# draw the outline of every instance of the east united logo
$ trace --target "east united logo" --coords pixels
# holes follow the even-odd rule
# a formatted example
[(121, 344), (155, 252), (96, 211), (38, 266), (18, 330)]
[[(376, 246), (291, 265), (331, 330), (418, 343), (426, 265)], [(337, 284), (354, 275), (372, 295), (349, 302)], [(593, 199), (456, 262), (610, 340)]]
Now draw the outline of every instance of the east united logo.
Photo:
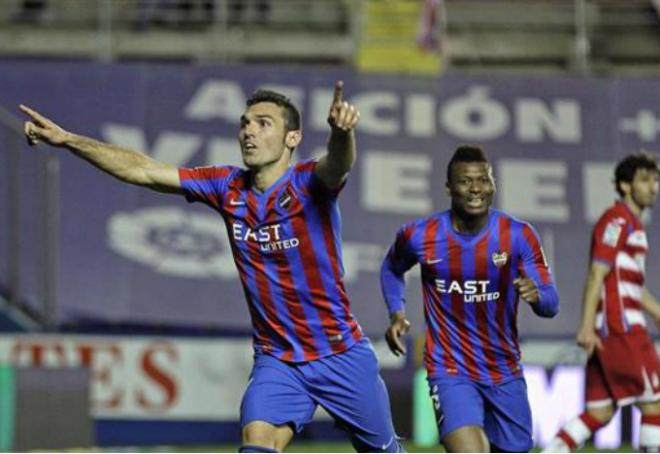
[(507, 263), (508, 258), (508, 254), (506, 252), (502, 252), (500, 253), (494, 252), (492, 255), (492, 260), (495, 266), (499, 268), (503, 266)]

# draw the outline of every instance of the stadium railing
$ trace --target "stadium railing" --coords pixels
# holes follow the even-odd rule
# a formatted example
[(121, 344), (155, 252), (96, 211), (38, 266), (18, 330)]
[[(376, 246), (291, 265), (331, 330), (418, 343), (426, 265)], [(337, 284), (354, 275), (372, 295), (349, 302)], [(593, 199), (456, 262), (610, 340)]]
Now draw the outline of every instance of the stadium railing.
[(200, 61), (247, 61), (251, 59), (323, 62), (346, 62), (352, 58), (356, 32), (359, 27), (359, 11), (362, 0), (78, 0), (44, 0), (36, 3), (39, 7), (26, 8), (35, 1), (6, 0), (7, 7), (0, 11), (0, 55), (17, 56), (88, 58), (104, 61), (127, 59), (172, 59)]

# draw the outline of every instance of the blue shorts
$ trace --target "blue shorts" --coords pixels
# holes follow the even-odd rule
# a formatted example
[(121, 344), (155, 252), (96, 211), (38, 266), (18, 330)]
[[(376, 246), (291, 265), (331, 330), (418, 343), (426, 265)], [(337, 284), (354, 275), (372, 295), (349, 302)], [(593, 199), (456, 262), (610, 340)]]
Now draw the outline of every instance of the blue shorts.
[(241, 428), (253, 421), (260, 420), (276, 425), (290, 424), (297, 433), (310, 421), (318, 404), (334, 418), (338, 425), (349, 432), (354, 447), (357, 451), (388, 452), (398, 449), (399, 444), (393, 427), (389, 399), (385, 385), (380, 375), (377, 359), (368, 339), (364, 338), (345, 352), (305, 363), (288, 363), (266, 354), (257, 354), (241, 407)]
[(461, 427), (473, 425), (482, 427), (491, 444), (506, 452), (528, 452), (533, 446), (531, 410), (528, 402), (526, 382), (522, 376), (498, 385), (488, 385), (475, 382), (463, 377), (441, 377), (429, 380), (430, 392), (434, 404), (440, 437), (441, 441), (448, 434)]

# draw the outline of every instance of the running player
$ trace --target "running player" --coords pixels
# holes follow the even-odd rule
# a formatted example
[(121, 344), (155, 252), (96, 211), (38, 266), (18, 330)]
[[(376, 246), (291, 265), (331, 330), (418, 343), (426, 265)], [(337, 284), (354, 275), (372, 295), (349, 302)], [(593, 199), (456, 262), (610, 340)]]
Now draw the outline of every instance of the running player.
[(125, 182), (161, 191), (184, 194), (189, 202), (204, 202), (224, 218), (252, 319), (255, 362), (241, 406), (242, 452), (280, 452), (311, 418), (317, 406), (321, 404), (350, 435), (354, 448), (359, 451), (390, 452), (402, 450), (393, 428), (388, 395), (371, 345), (351, 312), (344, 284), (340, 232), (340, 220), (337, 199), (356, 157), (354, 130), (360, 116), (354, 107), (342, 99), (343, 83), (337, 82), (328, 118), (331, 129), (327, 152), (320, 160), (290, 165), (291, 155), (302, 140), (300, 113), (285, 96), (271, 91), (257, 91), (249, 100), (240, 121), (239, 141), (246, 170), (231, 166), (180, 168), (156, 161), (143, 154), (67, 132), (35, 111), (21, 106), (30, 119), (25, 125), (26, 136), (32, 145), (42, 140), (51, 145), (65, 148), (99, 168)]
[(639, 437), (640, 450), (657, 453), (660, 448), (660, 363), (652, 340), (647, 329), (643, 311), (647, 311), (656, 323), (660, 323), (660, 304), (644, 285), (645, 275), (645, 259), (649, 248), (641, 216), (644, 210), (654, 205), (658, 192), (658, 167), (655, 157), (646, 153), (631, 154), (617, 164), (615, 171), (615, 187), (621, 199), (605, 211), (593, 228), (591, 244), (591, 261), (583, 297), (582, 321), (576, 337), (577, 343), (587, 352), (588, 358), (586, 369), (586, 411), (568, 422), (559, 432), (546, 448), (546, 452), (569, 452), (578, 448), (596, 431), (607, 424), (613, 416), (617, 407), (632, 404), (638, 406), (642, 413), (642, 422)]
[(448, 163), (446, 188), (451, 199), (451, 209), (406, 224), (399, 231), (382, 264), (381, 283), (391, 322), (386, 335), (391, 350), (397, 355), (406, 353), (401, 337), (410, 329), (404, 312), (405, 273), (418, 262), (421, 266), (426, 332), (424, 359), (441, 441), (449, 452), (527, 451), (533, 447), (531, 415), (520, 357), (516, 321), (519, 297), (526, 301), (538, 316), (553, 317), (558, 311), (558, 295), (537, 234), (531, 225), (491, 208), (495, 187), (491, 165), (482, 149), (475, 146), (460, 146)]

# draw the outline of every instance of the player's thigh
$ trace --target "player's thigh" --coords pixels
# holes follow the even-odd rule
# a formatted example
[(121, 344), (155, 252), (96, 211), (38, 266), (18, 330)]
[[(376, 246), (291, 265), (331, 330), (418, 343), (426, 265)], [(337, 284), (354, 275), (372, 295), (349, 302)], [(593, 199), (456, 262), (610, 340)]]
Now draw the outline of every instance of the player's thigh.
[[(260, 355), (256, 358), (241, 405), (241, 428), (247, 428), (249, 424), (255, 421), (261, 421), (277, 427), (289, 425), (297, 432), (301, 431), (303, 426), (311, 420), (316, 406), (300, 379), (295, 367), (268, 355)], [(281, 438), (281, 431), (275, 433)]]
[[(429, 380), (430, 393), (434, 408), (440, 438), (445, 445), (445, 440), (454, 441), (451, 449), (461, 451), (468, 450), (455, 442), (463, 440), (463, 436), (449, 437), (455, 432), (467, 427), (474, 427), (482, 430), (484, 419), (484, 402), (475, 383), (463, 377), (442, 377)], [(474, 432), (471, 428), (467, 433)]]
[(606, 375), (598, 356), (594, 354), (587, 361), (585, 372), (585, 396), (586, 406), (588, 410), (593, 410), (597, 411), (601, 408), (613, 407), (615, 400), (611, 390), (608, 384)]
[(615, 405), (616, 403), (612, 391), (608, 385), (607, 378), (602, 365), (597, 355), (594, 354), (588, 359), (585, 371), (585, 387), (586, 413), (590, 416), (598, 421), (603, 425), (607, 424), (613, 416), (616, 409)]
[(495, 446), (500, 450), (507, 452), (527, 452), (533, 447), (532, 428), (532, 417), (527, 392), (527, 388), (524, 378), (520, 377), (498, 385), (481, 387), (485, 404), (484, 430), (491, 444)]
[(314, 375), (324, 379), (313, 382), (314, 397), (319, 404), (330, 413), (340, 426), (349, 432), (354, 447), (358, 452), (395, 450), (399, 447), (392, 420), (389, 397), (385, 384), (380, 375), (377, 359), (369, 341), (364, 339), (345, 352), (313, 362), (310, 366), (315, 368)]

